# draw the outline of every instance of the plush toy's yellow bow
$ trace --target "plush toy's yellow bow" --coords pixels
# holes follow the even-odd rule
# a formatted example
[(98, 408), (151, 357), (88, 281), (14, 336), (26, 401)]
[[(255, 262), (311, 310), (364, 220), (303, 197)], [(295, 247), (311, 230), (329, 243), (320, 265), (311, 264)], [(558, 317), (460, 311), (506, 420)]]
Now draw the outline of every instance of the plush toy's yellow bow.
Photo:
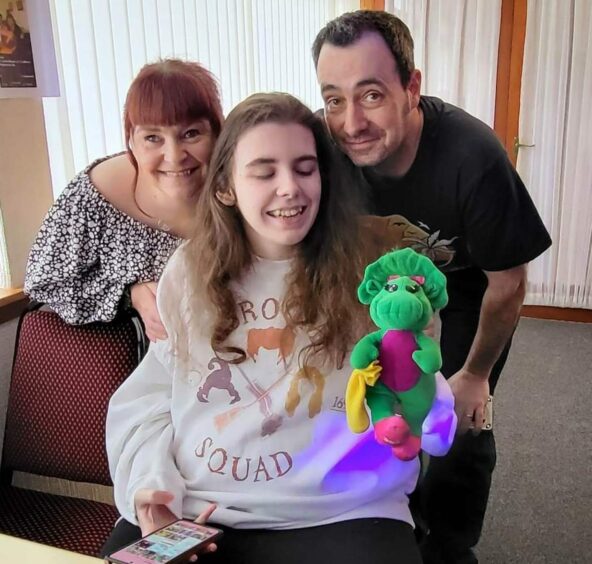
[(356, 433), (364, 432), (369, 427), (370, 421), (365, 408), (364, 403), (366, 392), (366, 386), (374, 386), (380, 375), (382, 369), (377, 360), (373, 362), (364, 369), (354, 369), (348, 382), (345, 399), (347, 420), (349, 428)]

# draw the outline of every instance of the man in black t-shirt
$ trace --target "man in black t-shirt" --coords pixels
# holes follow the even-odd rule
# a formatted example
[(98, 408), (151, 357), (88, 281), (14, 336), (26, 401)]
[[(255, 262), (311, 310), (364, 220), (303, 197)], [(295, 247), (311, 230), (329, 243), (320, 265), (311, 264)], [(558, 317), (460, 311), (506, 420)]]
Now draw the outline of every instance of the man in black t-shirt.
[(377, 216), (380, 231), (391, 246), (410, 246), (432, 258), (447, 275), (450, 303), (441, 313), (442, 371), (454, 392), (460, 432), (448, 456), (431, 460), (419, 488), (420, 518), (428, 529), (421, 546), (424, 563), (477, 563), (472, 549), (480, 537), (496, 455), (493, 432), (481, 431), (488, 397), (493, 393), (507, 355), (525, 293), (527, 264), (550, 246), (551, 240), (524, 186), (491, 128), (461, 110), (436, 98), (420, 96), (421, 75), (413, 64), (413, 42), (405, 23), (386, 12), (360, 11), (346, 14), (328, 23), (319, 33), (313, 46), (313, 55), (324, 102), (324, 117), (334, 141), (359, 169), (371, 212)]

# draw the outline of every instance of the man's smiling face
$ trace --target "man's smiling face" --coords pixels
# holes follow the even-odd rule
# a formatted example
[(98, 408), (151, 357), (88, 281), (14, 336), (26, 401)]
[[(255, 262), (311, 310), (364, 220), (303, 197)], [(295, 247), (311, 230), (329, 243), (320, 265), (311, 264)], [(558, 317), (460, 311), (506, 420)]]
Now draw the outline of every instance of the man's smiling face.
[(397, 157), (407, 143), (410, 132), (410, 115), (419, 103), (419, 84), (421, 77), (418, 71), (413, 71), (408, 85), (404, 87), (401, 82), (394, 57), (382, 37), (377, 32), (367, 32), (351, 45), (341, 47), (326, 43), (321, 47), (317, 67), (317, 75), (324, 101), (326, 122), (336, 142), (357, 166), (377, 166)]

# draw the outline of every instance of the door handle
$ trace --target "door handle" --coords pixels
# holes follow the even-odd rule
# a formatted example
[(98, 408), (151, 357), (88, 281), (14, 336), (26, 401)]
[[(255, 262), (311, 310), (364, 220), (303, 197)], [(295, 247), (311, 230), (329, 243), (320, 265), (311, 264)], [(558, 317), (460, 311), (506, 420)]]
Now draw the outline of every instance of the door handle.
[(519, 142), (519, 138), (516, 136), (514, 139), (513, 147), (515, 156), (517, 157), (520, 148), (523, 147), (533, 147), (536, 145), (534, 144), (524, 144)]

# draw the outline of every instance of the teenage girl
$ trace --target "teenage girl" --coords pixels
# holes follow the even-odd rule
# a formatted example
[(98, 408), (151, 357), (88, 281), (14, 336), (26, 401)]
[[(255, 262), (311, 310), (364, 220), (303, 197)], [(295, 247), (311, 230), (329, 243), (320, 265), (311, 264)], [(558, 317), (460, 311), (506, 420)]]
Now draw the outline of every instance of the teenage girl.
[[(203, 555), (204, 562), (263, 564), (322, 563), (420, 563), (407, 496), (415, 488), (420, 467), (418, 458), (404, 463), (393, 456), (390, 447), (377, 444), (371, 431), (358, 436), (348, 430), (344, 408), (344, 395), (350, 371), (347, 352), (363, 332), (367, 312), (357, 303), (356, 292), (364, 268), (363, 244), (358, 233), (354, 201), (340, 175), (320, 121), (300, 101), (286, 94), (255, 94), (231, 111), (215, 148), (199, 203), (195, 235), (172, 256), (158, 287), (158, 305), (169, 339), (153, 344), (141, 365), (111, 398), (107, 422), (107, 446), (117, 505), (123, 517), (103, 550), (106, 554), (180, 517), (210, 521), (226, 531), (215, 553)], [(454, 430), (453, 397), (443, 378), (438, 377), (437, 398), (424, 427), (423, 447), (433, 454), (443, 454), (452, 442)]]

